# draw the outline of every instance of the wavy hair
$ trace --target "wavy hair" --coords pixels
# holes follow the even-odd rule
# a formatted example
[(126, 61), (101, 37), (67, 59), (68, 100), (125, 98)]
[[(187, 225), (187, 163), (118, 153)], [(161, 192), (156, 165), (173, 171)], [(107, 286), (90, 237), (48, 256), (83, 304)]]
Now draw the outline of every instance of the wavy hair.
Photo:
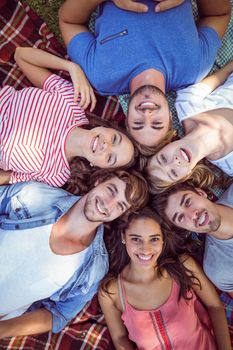
[(190, 292), (193, 285), (194, 284), (200, 285), (200, 282), (189, 269), (186, 268), (181, 260), (181, 254), (188, 252), (185, 248), (180, 245), (180, 239), (170, 230), (169, 226), (162, 224), (162, 220), (155, 211), (149, 207), (145, 207), (139, 213), (135, 213), (126, 218), (124, 216), (121, 220), (117, 220), (105, 234), (105, 241), (107, 249), (109, 253), (109, 272), (102, 282), (102, 287), (103, 291), (109, 293), (109, 286), (112, 280), (116, 279), (119, 273), (121, 273), (125, 266), (129, 264), (130, 260), (124, 244), (122, 244), (122, 236), (127, 230), (133, 220), (144, 218), (149, 218), (155, 220), (161, 227), (163, 234), (163, 241), (164, 239), (163, 249), (157, 261), (158, 274), (159, 273), (161, 277), (165, 269), (171, 277), (175, 279), (180, 286), (180, 290), (179, 299), (182, 295), (185, 299), (189, 299), (193, 296), (188, 296), (188, 292)]
[(156, 194), (164, 193), (163, 192), (176, 184), (183, 183), (187, 181), (201, 188), (205, 188), (209, 186), (212, 186), (215, 181), (217, 181), (216, 176), (214, 172), (210, 167), (202, 163), (204, 162), (200, 162), (192, 169), (191, 173), (190, 173), (181, 179), (175, 182), (173, 182), (165, 181), (159, 178), (154, 175), (150, 175), (148, 171), (144, 167), (144, 175), (146, 178), (148, 182), (149, 188), (150, 193), (155, 195)]

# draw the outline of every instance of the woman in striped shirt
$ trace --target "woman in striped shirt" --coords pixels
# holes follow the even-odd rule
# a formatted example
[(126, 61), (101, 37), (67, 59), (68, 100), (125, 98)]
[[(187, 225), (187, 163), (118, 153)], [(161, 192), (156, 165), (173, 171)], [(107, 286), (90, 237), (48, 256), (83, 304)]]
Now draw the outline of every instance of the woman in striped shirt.
[[(82, 127), (89, 122), (85, 115), (84, 109), (90, 104), (93, 111), (96, 101), (94, 93), (84, 74), (78, 65), (64, 59), (57, 57), (39, 49), (17, 47), (15, 55), (16, 62), (24, 73), (36, 87), (29, 87), (18, 91), (8, 85), (0, 89), (0, 169), (0, 184), (12, 183), (22, 181), (34, 180), (45, 182), (53, 186), (63, 186), (70, 177), (70, 170), (69, 163), (77, 156), (87, 160), (91, 165), (102, 168), (115, 168), (130, 165), (134, 158), (134, 146), (126, 134), (113, 128), (95, 127), (89, 130)], [(47, 68), (67, 70), (71, 77), (73, 84), (50, 72)]]

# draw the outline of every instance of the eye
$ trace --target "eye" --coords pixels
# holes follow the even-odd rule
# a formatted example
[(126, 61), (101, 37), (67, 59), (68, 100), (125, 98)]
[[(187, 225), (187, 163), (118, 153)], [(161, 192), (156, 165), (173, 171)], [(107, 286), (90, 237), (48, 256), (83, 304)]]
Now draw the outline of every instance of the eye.
[(183, 220), (184, 216), (184, 215), (185, 214), (180, 214), (177, 219), (180, 224)]
[(115, 196), (115, 192), (111, 186), (107, 186), (107, 188), (109, 192), (111, 195), (111, 196)]
[(125, 209), (122, 203), (118, 203), (118, 209), (122, 212), (126, 211), (125, 210)]
[(171, 169), (171, 172), (174, 177), (178, 177), (178, 175), (174, 169)]
[(139, 243), (140, 241), (141, 240), (137, 237), (132, 237), (131, 240), (136, 243)]
[(151, 240), (152, 243), (155, 242), (159, 241), (159, 237), (153, 237)]
[(185, 207), (189, 207), (191, 204), (191, 199), (189, 198), (187, 198), (185, 202)]
[(113, 145), (116, 144), (117, 139), (117, 135), (115, 133), (112, 138), (112, 143)]
[(167, 161), (167, 158), (163, 155), (165, 154), (161, 154), (161, 158), (164, 164), (165, 163), (166, 165)]
[(109, 154), (107, 160), (108, 164), (111, 164), (112, 162), (112, 154)]

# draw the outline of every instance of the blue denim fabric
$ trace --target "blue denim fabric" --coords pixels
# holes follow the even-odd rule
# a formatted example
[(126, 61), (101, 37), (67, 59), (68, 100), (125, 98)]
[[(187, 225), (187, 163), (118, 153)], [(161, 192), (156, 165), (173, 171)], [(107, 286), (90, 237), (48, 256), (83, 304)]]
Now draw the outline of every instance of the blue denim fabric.
[[(55, 188), (43, 183), (33, 182), (25, 182), (12, 185), (0, 186), (0, 227), (4, 230), (31, 229), (29, 228), (38, 227), (54, 223), (70, 209), (80, 198), (69, 193), (59, 188)], [(43, 307), (50, 311), (53, 317), (53, 322), (52, 331), (56, 333), (62, 330), (67, 323), (76, 315), (93, 296), (97, 292), (98, 286), (100, 281), (108, 270), (108, 256), (105, 245), (103, 241), (103, 234), (104, 230), (103, 225), (98, 227), (96, 235), (88, 250), (82, 265), (62, 288), (48, 298), (32, 304), (28, 311), (34, 310)]]

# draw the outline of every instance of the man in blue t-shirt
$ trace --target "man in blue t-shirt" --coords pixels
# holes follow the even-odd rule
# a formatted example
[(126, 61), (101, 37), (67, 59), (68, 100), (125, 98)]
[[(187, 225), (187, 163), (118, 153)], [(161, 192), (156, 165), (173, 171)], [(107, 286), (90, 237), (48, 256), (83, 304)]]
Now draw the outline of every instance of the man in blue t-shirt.
[[(207, 74), (212, 66), (229, 21), (231, 8), (229, 0), (201, 0), (197, 1), (200, 17), (197, 27), (193, 18), (191, 0), (176, 1), (172, 0), (172, 8), (164, 12), (159, 11), (152, 0), (142, 0), (146, 12), (141, 13), (129, 11), (132, 1), (120, 0), (107, 1), (101, 0), (67, 0), (60, 10), (60, 28), (71, 59), (82, 67), (94, 88), (102, 94), (113, 95), (127, 93), (131, 95), (128, 112), (127, 125), (132, 136), (142, 145), (151, 146), (157, 145), (166, 136), (171, 124), (169, 109), (165, 94), (168, 91), (178, 89), (197, 82)], [(85, 25), (92, 11), (100, 4), (99, 12), (95, 25), (95, 34), (90, 33)], [(156, 6), (163, 6), (163, 2)]]

